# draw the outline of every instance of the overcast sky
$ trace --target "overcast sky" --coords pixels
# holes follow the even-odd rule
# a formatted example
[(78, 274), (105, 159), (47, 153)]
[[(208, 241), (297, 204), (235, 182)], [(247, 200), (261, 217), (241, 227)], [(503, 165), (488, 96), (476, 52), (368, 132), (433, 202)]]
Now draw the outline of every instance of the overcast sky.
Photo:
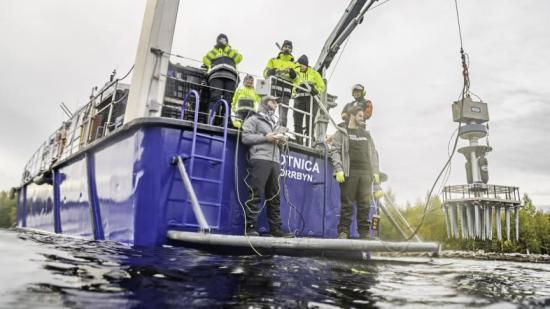
[[(374, 103), (374, 115), (369, 124), (381, 157), (381, 168), (391, 176), (388, 185), (396, 193), (398, 202), (413, 201), (425, 195), (446, 159), (448, 139), (456, 127), (451, 118), (451, 103), (458, 98), (462, 85), (459, 43), (453, 0), (429, 0), (419, 1), (391, 0), (370, 13), (352, 35), (328, 87), (329, 92), (338, 96), (340, 105), (332, 114), (337, 117), (343, 104), (351, 100), (350, 87), (356, 83), (366, 84), (368, 96)], [(134, 61), (145, 1), (129, 0), (0, 0), (0, 190), (18, 185), (23, 166), (40, 144), (66, 118), (57, 105), (62, 101), (73, 109), (85, 103), (93, 85), (103, 85), (113, 68), (122, 76)], [(519, 186), (521, 191), (530, 194), (537, 206), (550, 205), (550, 4), (548, 0), (459, 0), (465, 50), (470, 54), (471, 90), (489, 104), (490, 120), (490, 142), (494, 150), (489, 157), (490, 183)], [(347, 6), (349, 1), (312, 0), (304, 1), (263, 1), (181, 0), (172, 52), (199, 59), (211, 48), (218, 33), (227, 33), (230, 44), (245, 55), (240, 70), (260, 75), (268, 59), (276, 54), (275, 43), (288, 39), (293, 40), (295, 57), (305, 53), (314, 64), (327, 37)], [(453, 169), (448, 184), (465, 183), (464, 158), (458, 154), (453, 161)]]

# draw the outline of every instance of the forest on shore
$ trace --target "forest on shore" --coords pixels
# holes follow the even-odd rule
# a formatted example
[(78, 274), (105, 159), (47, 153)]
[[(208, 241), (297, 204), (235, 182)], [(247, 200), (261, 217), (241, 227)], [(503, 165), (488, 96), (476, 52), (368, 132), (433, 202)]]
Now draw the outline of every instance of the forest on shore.
[[(550, 254), (550, 213), (546, 213), (536, 207), (528, 195), (524, 194), (522, 200), (522, 206), (520, 210), (519, 241), (506, 240), (506, 227), (504, 219), (504, 214), (501, 222), (503, 239), (499, 241), (496, 236), (496, 229), (493, 225), (493, 240), (457, 239), (448, 238), (445, 214), (442, 208), (442, 203), (439, 197), (432, 198), (426, 209), (426, 200), (420, 200), (412, 204), (408, 203), (405, 207), (397, 207), (403, 216), (410, 224), (413, 229), (417, 228), (424, 215), (424, 220), (417, 234), (423, 241), (435, 241), (443, 244), (443, 250), (482, 250), (490, 252), (515, 253)], [(385, 240), (403, 240), (401, 236), (382, 213), (381, 218), (381, 238)], [(386, 195), (389, 203), (393, 203), (394, 197), (390, 190)], [(512, 239), (515, 239), (515, 227), (512, 221), (510, 234)]]

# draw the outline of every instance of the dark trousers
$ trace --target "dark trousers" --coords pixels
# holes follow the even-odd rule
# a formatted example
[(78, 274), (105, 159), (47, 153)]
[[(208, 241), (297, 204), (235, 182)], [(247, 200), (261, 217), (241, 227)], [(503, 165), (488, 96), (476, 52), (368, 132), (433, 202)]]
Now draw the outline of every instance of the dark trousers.
[(358, 230), (360, 235), (367, 235), (370, 228), (370, 223), (368, 219), (370, 207), (370, 202), (372, 198), (372, 177), (368, 174), (362, 174), (358, 175), (351, 175), (345, 178), (345, 182), (340, 184), (341, 198), (341, 202), (340, 221), (338, 225), (338, 233), (344, 232), (350, 234), (350, 227), (352, 219), (353, 209), (353, 203), (356, 202), (357, 210), (357, 220)]
[(239, 119), (244, 122), (253, 112), (251, 110), (243, 109), (242, 110), (238, 110), (235, 114), (235, 116), (238, 120)]
[(247, 118), (253, 113), (251, 110), (246, 110), (246, 109), (244, 110), (239, 110), (236, 112), (235, 113), (235, 119), (239, 119), (241, 122), (241, 126)]
[[(210, 89), (209, 112), (211, 107), (220, 99), (224, 99), (228, 104), (229, 108), (230, 108), (232, 100), (236, 87), (236, 83), (234, 80), (225, 78), (214, 78), (209, 81), (209, 86), (214, 87)], [(221, 117), (223, 108), (221, 104), (220, 107), (215, 111), (214, 116), (216, 117), (213, 123), (216, 125), (223, 125), (223, 118)]]
[(279, 100), (279, 107), (279, 125), (286, 127), (287, 121), (288, 107), (282, 106), (284, 105), (289, 106), (292, 90), (292, 86), (279, 81), (274, 83), (272, 87), (271, 95), (281, 98)]
[(247, 229), (255, 230), (259, 213), (262, 206), (262, 197), (265, 197), (267, 211), (267, 215), (271, 232), (281, 230), (279, 182), (280, 170), (280, 164), (272, 161), (253, 159), (249, 161), (248, 168), (249, 177), (246, 181), (249, 187), (249, 194), (245, 209), (247, 224)]
[[(294, 123), (294, 132), (296, 133), (303, 134), (312, 138), (312, 135), (314, 123), (312, 123), (310, 128), (310, 116), (303, 113), (302, 112), (310, 113), (310, 107), (311, 109), (312, 120), (313, 122), (318, 110), (318, 105), (314, 102), (310, 96), (303, 96), (294, 98), (294, 107), (295, 109), (293, 113)], [(297, 136), (296, 140), (298, 144), (303, 144), (302, 137)], [(305, 124), (303, 123), (305, 118)], [(307, 139), (306, 144), (307, 146)]]

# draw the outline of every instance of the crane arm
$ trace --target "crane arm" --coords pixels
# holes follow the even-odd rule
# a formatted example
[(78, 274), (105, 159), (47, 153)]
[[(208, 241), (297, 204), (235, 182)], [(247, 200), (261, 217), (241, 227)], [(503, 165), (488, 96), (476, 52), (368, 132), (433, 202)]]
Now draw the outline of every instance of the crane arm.
[(368, 10), (377, 0), (352, 0), (346, 9), (335, 28), (327, 39), (319, 57), (314, 68), (324, 76), (326, 71), (331, 64), (339, 50), (342, 43), (346, 40), (356, 27), (359, 24), (363, 21), (364, 16)]

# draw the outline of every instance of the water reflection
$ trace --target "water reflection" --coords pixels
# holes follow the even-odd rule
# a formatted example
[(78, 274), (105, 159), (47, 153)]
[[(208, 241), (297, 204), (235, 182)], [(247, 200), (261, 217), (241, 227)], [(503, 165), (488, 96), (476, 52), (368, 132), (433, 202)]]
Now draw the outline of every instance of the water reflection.
[(539, 264), (443, 259), (394, 259), (382, 262), (344, 261), (332, 259), (273, 256), (221, 256), (190, 249), (166, 246), (161, 248), (133, 248), (111, 242), (99, 242), (20, 231), (0, 230), (0, 261), (2, 278), (0, 288), (0, 307), (23, 308), (33, 307), (68, 308), (127, 308), (171, 308), (175, 307), (222, 308), (322, 308), (435, 307), (539, 307), (550, 306), (550, 264)]

